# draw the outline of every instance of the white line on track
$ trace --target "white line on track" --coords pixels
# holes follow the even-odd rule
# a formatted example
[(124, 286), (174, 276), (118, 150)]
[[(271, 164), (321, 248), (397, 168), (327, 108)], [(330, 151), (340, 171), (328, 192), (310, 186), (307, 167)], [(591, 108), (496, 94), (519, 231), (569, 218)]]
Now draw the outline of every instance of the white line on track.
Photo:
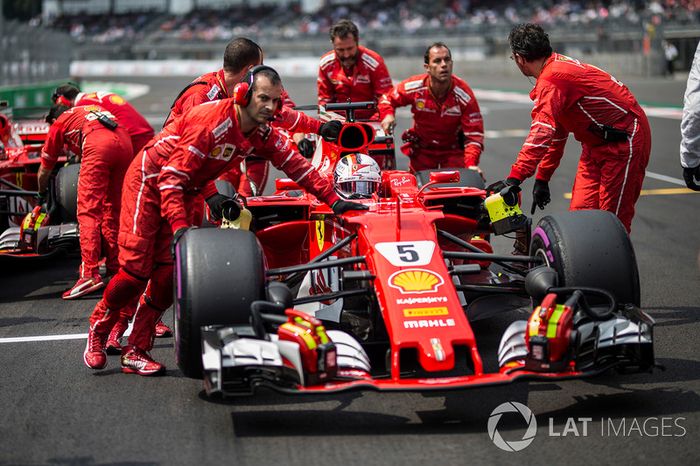
[[(58, 341), (87, 339), (87, 333), (80, 333), (78, 334), (48, 335), (18, 337), (10, 337), (0, 338), (0, 344), (5, 343), (20, 343), (35, 342)], [(125, 338), (131, 334), (132, 324), (134, 323), (130, 323), (122, 338)]]

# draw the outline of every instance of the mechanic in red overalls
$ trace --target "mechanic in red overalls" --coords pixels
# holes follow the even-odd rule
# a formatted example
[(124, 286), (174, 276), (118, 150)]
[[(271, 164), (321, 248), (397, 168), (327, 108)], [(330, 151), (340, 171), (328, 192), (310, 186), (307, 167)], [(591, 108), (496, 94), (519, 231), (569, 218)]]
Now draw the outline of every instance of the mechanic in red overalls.
[[(145, 144), (153, 138), (154, 134), (153, 129), (144, 117), (127, 101), (123, 97), (110, 92), (82, 93), (77, 86), (67, 83), (56, 88), (52, 97), (52, 102), (68, 106), (99, 105), (117, 118), (121, 126), (125, 128), (131, 138), (134, 156), (142, 149)], [(135, 313), (137, 301), (123, 309), (123, 318), (115, 325), (110, 334), (107, 344), (107, 348), (110, 353), (117, 354), (121, 351), (120, 342), (121, 338), (128, 327), (128, 322)], [(160, 320), (156, 326), (156, 337), (167, 337), (172, 335), (172, 330)], [(107, 276), (113, 275), (118, 269), (119, 264), (115, 263), (116, 268), (107, 270)]]
[(74, 106), (97, 105), (103, 108), (116, 117), (122, 127), (126, 129), (131, 138), (135, 156), (154, 135), (153, 129), (148, 122), (131, 104), (118, 94), (102, 91), (90, 93), (82, 93), (77, 86), (70, 84), (65, 84), (56, 88), (52, 97), (53, 102), (70, 107)]
[[(353, 101), (371, 101), (378, 102), (382, 95), (390, 91), (392, 87), (392, 81), (383, 59), (379, 54), (363, 46), (358, 45), (359, 33), (357, 26), (349, 20), (343, 18), (330, 28), (330, 39), (333, 45), (333, 50), (328, 52), (321, 57), (317, 83), (318, 99), (318, 105), (325, 105), (331, 103)], [(376, 110), (355, 111), (356, 119), (379, 119)]]
[(83, 106), (70, 108), (62, 105), (53, 105), (46, 121), (51, 125), (41, 153), (41, 164), (38, 174), (38, 190), (41, 197), (45, 197), (50, 175), (59, 157), (65, 153), (80, 159), (81, 167), (78, 182), (77, 215), (82, 262), (77, 283), (63, 294), (63, 299), (75, 299), (105, 286), (99, 274), (99, 260), (105, 256), (107, 269), (117, 270), (117, 237), (122, 183), (127, 168), (133, 157), (131, 140), (127, 132), (109, 112), (98, 106)]
[(514, 27), (509, 36), (513, 59), (524, 75), (535, 77), (537, 81), (529, 96), (534, 102), (530, 132), (506, 180), (505, 184), (519, 184), (537, 171), (533, 192), (533, 214), (535, 205), (542, 208), (550, 202), (549, 180), (560, 162), (570, 132), (582, 145), (582, 151), (572, 192), (570, 210), (593, 209), (606, 210), (616, 214), (629, 233), (634, 213), (634, 206), (639, 197), (651, 149), (651, 134), (647, 117), (635, 98), (625, 85), (599, 68), (553, 52), (547, 35), (539, 25), (525, 24)]
[[(101, 318), (90, 328), (83, 360), (89, 368), (100, 369), (106, 365), (104, 347), (108, 332), (119, 317), (120, 309), (148, 288), (140, 303), (128, 343), (122, 350), (121, 364), (123, 372), (150, 375), (161, 373), (165, 367), (152, 359), (148, 352), (152, 347), (154, 325), (173, 301), (173, 267), (171, 247), (192, 224), (192, 204), (198, 200), (200, 191), (208, 200), (216, 191), (213, 180), (254, 150), (267, 159), (306, 189), (331, 206), (336, 214), (355, 209), (367, 209), (363, 205), (340, 200), (329, 181), (321, 177), (305, 158), (296, 151), (289, 139), (267, 124), (282, 107), (282, 85), (278, 74), (269, 67), (261, 66), (252, 69), (234, 91), (234, 97), (199, 105), (170, 124), (153, 140), (131, 164), (124, 182), (123, 206), (120, 219), (119, 252), (120, 270), (110, 282), (94, 311)], [(223, 202), (209, 205), (217, 216), (223, 215)]]
[[(234, 87), (252, 67), (263, 64), (264, 53), (260, 46), (247, 38), (236, 38), (229, 43), (224, 52), (223, 69), (200, 76), (182, 90), (177, 97), (165, 122), (164, 127), (181, 116), (193, 107), (202, 103), (231, 97)], [(301, 140), (303, 133), (316, 133), (334, 141), (341, 129), (337, 122), (323, 124), (317, 120), (293, 109), (295, 104), (284, 90), (282, 110), (275, 115), (273, 125), (290, 133), (300, 133), (294, 140)], [(243, 171), (238, 165), (222, 175), (221, 179), (228, 181), (244, 196), (261, 195), (267, 180), (269, 170), (268, 160), (251, 154), (243, 162)]]
[(425, 74), (413, 76), (403, 81), (382, 97), (379, 103), (379, 111), (383, 130), (391, 135), (396, 123), (394, 111), (398, 107), (410, 105), (414, 118), (414, 126), (403, 134), (403, 138), (406, 143), (401, 150), (410, 158), (409, 169), (413, 172), (435, 168), (473, 168), (477, 170), (484, 143), (483, 121), (479, 106), (473, 92), (466, 82), (452, 73), (453, 63), (450, 50), (444, 43), (437, 42), (427, 48), (424, 57)]

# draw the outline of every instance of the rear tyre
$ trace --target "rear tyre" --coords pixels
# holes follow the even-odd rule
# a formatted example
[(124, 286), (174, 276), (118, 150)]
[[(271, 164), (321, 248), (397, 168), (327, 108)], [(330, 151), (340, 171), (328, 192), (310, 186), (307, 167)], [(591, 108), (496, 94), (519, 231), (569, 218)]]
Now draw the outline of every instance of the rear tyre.
[(640, 306), (640, 287), (638, 270), (634, 251), (627, 232), (616, 216), (610, 212), (597, 210), (581, 210), (568, 212), (542, 218), (534, 229), (530, 249), (530, 255), (543, 257), (547, 263), (557, 271), (559, 276), (559, 286), (581, 286), (605, 289), (613, 294), (619, 303), (630, 303)]
[(485, 185), (484, 181), (480, 174), (477, 171), (465, 168), (447, 168), (443, 169), (435, 169), (423, 170), (416, 173), (417, 182), (419, 187), (422, 186), (430, 181), (430, 172), (451, 171), (458, 171), (460, 174), (460, 180), (458, 183), (440, 184), (433, 185), (437, 187), (443, 186), (448, 187), (470, 187), (480, 189), (484, 189)]
[(81, 164), (71, 164), (61, 168), (58, 172), (55, 180), (56, 206), (59, 217), (63, 223), (74, 222), (77, 220), (77, 197), (79, 172)]
[(177, 243), (175, 283), (175, 343), (177, 364), (185, 376), (192, 378), (202, 378), (202, 348), (200, 327), (208, 325), (249, 325), (250, 303), (264, 298), (264, 275), (263, 254), (255, 235), (248, 231), (208, 228), (188, 230)]

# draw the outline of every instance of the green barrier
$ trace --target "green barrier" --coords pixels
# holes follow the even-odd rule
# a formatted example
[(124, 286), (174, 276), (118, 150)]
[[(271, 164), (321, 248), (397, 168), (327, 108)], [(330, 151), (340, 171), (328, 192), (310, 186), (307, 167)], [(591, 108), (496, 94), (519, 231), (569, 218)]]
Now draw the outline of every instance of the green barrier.
[(70, 80), (66, 79), (37, 84), (0, 87), (0, 101), (7, 101), (7, 106), (13, 109), (13, 114), (20, 117), (25, 113), (34, 111), (38, 108), (47, 109), (51, 104), (51, 96), (56, 87), (69, 81)]

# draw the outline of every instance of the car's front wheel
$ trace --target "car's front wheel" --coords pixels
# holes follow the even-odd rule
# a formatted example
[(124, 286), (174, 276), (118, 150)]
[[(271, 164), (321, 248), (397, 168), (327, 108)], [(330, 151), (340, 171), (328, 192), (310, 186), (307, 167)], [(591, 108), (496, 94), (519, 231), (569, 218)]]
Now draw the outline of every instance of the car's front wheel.
[(547, 216), (540, 220), (533, 232), (530, 250), (530, 255), (542, 257), (546, 264), (554, 268), (558, 273), (560, 286), (571, 287), (575, 286), (601, 288), (611, 292), (619, 302), (640, 305), (640, 287), (638, 270), (634, 251), (627, 232), (615, 215), (610, 212), (597, 210), (582, 210)]
[(251, 302), (264, 298), (264, 267), (262, 251), (255, 235), (248, 231), (210, 228), (188, 230), (177, 243), (175, 281), (175, 343), (177, 364), (185, 376), (193, 378), (202, 378), (202, 358), (201, 327), (208, 325), (249, 325)]

